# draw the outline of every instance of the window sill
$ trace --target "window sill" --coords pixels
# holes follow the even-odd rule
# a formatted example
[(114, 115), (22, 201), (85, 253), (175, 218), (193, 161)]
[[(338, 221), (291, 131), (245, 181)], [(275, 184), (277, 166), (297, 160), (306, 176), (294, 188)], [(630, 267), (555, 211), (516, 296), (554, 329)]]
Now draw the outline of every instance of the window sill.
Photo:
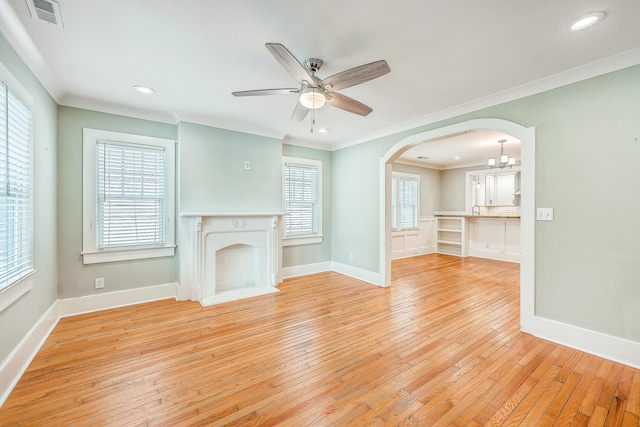
[(175, 245), (167, 246), (155, 248), (134, 249), (124, 250), (115, 250), (95, 252), (82, 252), (83, 264), (90, 264), (114, 262), (163, 257), (170, 257), (175, 255)]
[(9, 286), (0, 292), (0, 312), (1, 312), (8, 307), (33, 288), (33, 275), (36, 271), (34, 270), (23, 278)]
[(282, 238), (282, 246), (291, 246), (311, 244), (317, 244), (323, 242), (323, 236), (321, 235), (319, 236), (302, 237), (288, 238)]
[(410, 228), (400, 228), (390, 230), (393, 232), (405, 232), (418, 231), (421, 229), (418, 227), (412, 227)]

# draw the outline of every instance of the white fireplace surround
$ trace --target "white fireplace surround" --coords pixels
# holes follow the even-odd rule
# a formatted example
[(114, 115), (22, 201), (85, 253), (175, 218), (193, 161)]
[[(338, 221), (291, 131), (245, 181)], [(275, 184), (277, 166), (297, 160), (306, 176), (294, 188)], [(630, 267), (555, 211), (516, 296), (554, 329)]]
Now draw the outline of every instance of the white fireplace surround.
[(275, 287), (282, 282), (280, 223), (283, 213), (279, 212), (231, 213), (197, 213), (181, 213), (180, 236), (180, 287), (178, 299), (198, 301), (203, 305), (215, 304), (279, 291)]

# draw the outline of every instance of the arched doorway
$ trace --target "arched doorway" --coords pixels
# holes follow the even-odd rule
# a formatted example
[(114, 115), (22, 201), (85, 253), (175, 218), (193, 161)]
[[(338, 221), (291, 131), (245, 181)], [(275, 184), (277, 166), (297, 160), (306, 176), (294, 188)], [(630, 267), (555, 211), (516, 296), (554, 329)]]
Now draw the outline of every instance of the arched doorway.
[(535, 310), (535, 154), (535, 127), (528, 128), (513, 122), (501, 119), (487, 119), (475, 119), (412, 135), (398, 142), (381, 158), (380, 168), (381, 185), (380, 216), (380, 235), (382, 239), (380, 249), (380, 274), (384, 281), (384, 286), (391, 286), (391, 233), (389, 217), (390, 213), (390, 193), (392, 164), (403, 151), (415, 145), (463, 132), (483, 129), (501, 131), (513, 136), (521, 141), (521, 169), (522, 173), (521, 220), (520, 304), (520, 323), (522, 331), (532, 333)]

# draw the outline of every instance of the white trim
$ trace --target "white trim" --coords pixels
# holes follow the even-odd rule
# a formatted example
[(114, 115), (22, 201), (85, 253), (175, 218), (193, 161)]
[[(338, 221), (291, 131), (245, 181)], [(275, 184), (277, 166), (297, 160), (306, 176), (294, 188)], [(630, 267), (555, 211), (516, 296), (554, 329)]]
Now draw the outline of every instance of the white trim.
[(387, 287), (391, 285), (391, 232), (388, 219), (390, 212), (389, 200), (392, 168), (391, 164), (399, 157), (402, 149), (426, 142), (462, 132), (478, 129), (489, 129), (502, 131), (518, 138), (521, 142), (521, 166), (522, 178), (521, 187), (522, 191), (521, 200), (521, 254), (520, 277), (520, 325), (523, 332), (533, 333), (534, 329), (533, 321), (535, 310), (535, 214), (535, 127), (526, 128), (514, 122), (501, 119), (485, 118), (483, 119), (474, 119), (411, 135), (401, 140), (391, 147), (380, 160), (380, 203), (379, 207), (380, 229), (380, 272)]
[(164, 284), (88, 296), (58, 300), (54, 302), (4, 360), (0, 366), (0, 407), (3, 405), (27, 368), (57, 324), (60, 318), (81, 314), (176, 297), (177, 293), (177, 283)]
[(320, 273), (331, 271), (331, 261), (324, 262), (286, 267), (283, 268), (283, 278), (291, 278)]
[(489, 250), (473, 249), (470, 248), (469, 251), (468, 256), (473, 257), (488, 259), (496, 260), (500, 261), (516, 263), (520, 263), (520, 255), (518, 254), (507, 253)]
[(0, 407), (2, 406), (44, 343), (55, 327), (59, 319), (58, 311), (59, 307), (57, 299), (44, 314), (39, 319), (16, 346), (3, 361), (0, 367)]
[[(420, 192), (421, 178), (419, 174), (395, 171), (392, 171), (392, 178), (396, 177), (397, 182), (396, 195), (398, 200), (395, 200), (396, 204), (396, 217), (397, 223), (394, 225), (399, 226), (401, 221), (401, 208), (400, 203), (398, 203), (401, 196), (400, 191), (400, 179), (402, 178), (415, 180), (417, 183), (416, 205), (415, 209), (416, 219), (416, 227), (404, 228), (405, 229), (398, 227), (391, 230), (395, 232), (416, 230), (417, 232), (419, 228), (418, 223), (420, 220)], [(393, 206), (394, 200), (390, 200)]]
[(281, 211), (269, 212), (212, 212), (204, 211), (202, 212), (184, 212), (180, 213), (180, 217), (219, 217), (242, 216), (246, 217), (263, 216), (280, 216), (286, 213)]
[(34, 270), (25, 277), (7, 287), (0, 292), (0, 312), (1, 312), (23, 296), (33, 288), (33, 276), (37, 270)]
[(83, 264), (90, 264), (110, 262), (134, 260), (163, 257), (171, 257), (175, 255), (175, 245), (167, 246), (139, 249), (125, 250), (107, 250), (99, 252), (82, 252), (83, 260)]
[(19, 80), (15, 78), (11, 72), (0, 62), (0, 80), (4, 81), (11, 91), (15, 94), (33, 111), (34, 106), (33, 97), (29, 91), (21, 84)]
[(60, 318), (98, 311), (165, 299), (176, 298), (177, 292), (177, 283), (167, 283), (169, 284), (156, 285), (126, 290), (103, 293), (59, 300), (59, 314)]
[(348, 265), (336, 262), (331, 262), (332, 267), (331, 270), (337, 273), (341, 274), (366, 282), (376, 286), (385, 287), (384, 277), (378, 273), (373, 272)]
[(640, 343), (598, 332), (552, 320), (537, 316), (535, 316), (534, 321), (535, 336), (550, 341), (613, 361), (627, 365), (640, 370)]
[[(438, 122), (512, 101), (528, 97), (554, 89), (640, 64), (640, 48), (635, 48), (631, 50), (549, 76), (481, 98), (408, 121), (387, 127), (353, 139), (332, 144), (329, 150), (334, 151), (374, 140), (380, 138), (399, 133), (412, 130)], [(292, 145), (305, 145), (288, 142)]]
[[(282, 205), (285, 209), (282, 228), (282, 242), (283, 246), (288, 246), (323, 243), (323, 207), (324, 203), (323, 184), (323, 161), (321, 160), (287, 156), (282, 156), (281, 166), (282, 170)], [(318, 173), (317, 178), (317, 221), (318, 221), (316, 233), (303, 236), (286, 236), (286, 205), (284, 185), (285, 185), (285, 168), (286, 164), (305, 166), (309, 168), (316, 168)]]
[(318, 236), (306, 237), (282, 237), (282, 246), (292, 246), (312, 244), (318, 244), (323, 242), (323, 234)]
[[(89, 264), (172, 256), (175, 256), (175, 205), (176, 141), (170, 139), (87, 128), (83, 128), (82, 160), (83, 188), (82, 198), (83, 206), (83, 248), (82, 252), (83, 264)], [(137, 144), (165, 148), (165, 245), (160, 248), (134, 248), (123, 250), (110, 250), (98, 251), (96, 245), (96, 144), (98, 140), (106, 140)]]

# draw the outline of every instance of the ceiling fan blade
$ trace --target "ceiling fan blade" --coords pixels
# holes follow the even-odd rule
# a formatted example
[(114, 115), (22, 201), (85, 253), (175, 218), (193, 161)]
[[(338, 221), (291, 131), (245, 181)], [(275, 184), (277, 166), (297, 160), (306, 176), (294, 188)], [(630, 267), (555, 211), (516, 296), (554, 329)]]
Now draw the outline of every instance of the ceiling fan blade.
[(371, 108), (353, 99), (339, 93), (332, 92), (328, 94), (326, 103), (334, 107), (353, 113), (363, 116), (367, 115), (373, 111)]
[(327, 90), (335, 91), (343, 89), (374, 79), (390, 72), (390, 68), (385, 60), (378, 61), (350, 69), (334, 75), (322, 80), (321, 85)]
[(308, 70), (293, 56), (289, 50), (281, 44), (277, 43), (266, 43), (265, 45), (275, 58), (301, 85), (304, 80), (310, 85), (314, 85), (313, 77), (309, 74)]
[(298, 102), (295, 108), (292, 116), (291, 121), (298, 122), (296, 121), (301, 121), (305, 118), (309, 111), (309, 109), (308, 109), (303, 106)]
[(279, 88), (277, 89), (269, 89), (253, 90), (241, 91), (231, 92), (235, 96), (256, 96), (277, 95), (285, 95), (293, 93), (299, 93), (299, 89), (295, 88)]

